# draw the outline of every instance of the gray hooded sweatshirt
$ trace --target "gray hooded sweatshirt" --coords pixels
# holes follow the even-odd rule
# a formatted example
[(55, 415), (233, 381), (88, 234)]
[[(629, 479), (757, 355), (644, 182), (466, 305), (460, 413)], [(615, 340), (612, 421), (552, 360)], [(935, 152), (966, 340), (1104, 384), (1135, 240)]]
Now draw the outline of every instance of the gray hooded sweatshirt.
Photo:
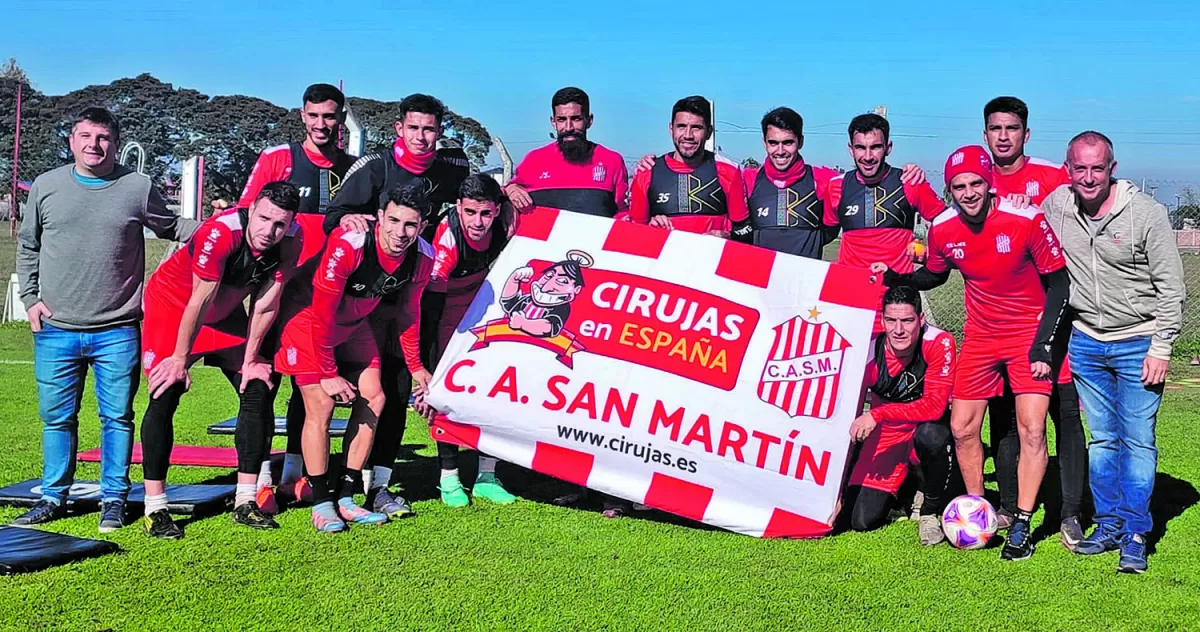
[(1145, 335), (1153, 335), (1149, 356), (1169, 361), (1174, 343), (1182, 325), (1182, 309), (1185, 293), (1181, 260), (1166, 208), (1127, 180), (1115, 180), (1113, 191), (1114, 201), (1111, 211), (1098, 221), (1081, 212), (1076, 195), (1070, 186), (1061, 186), (1043, 201), (1042, 209), (1062, 244), (1071, 281), (1070, 305), (1076, 313), (1075, 328), (1098, 341), (1112, 342)]

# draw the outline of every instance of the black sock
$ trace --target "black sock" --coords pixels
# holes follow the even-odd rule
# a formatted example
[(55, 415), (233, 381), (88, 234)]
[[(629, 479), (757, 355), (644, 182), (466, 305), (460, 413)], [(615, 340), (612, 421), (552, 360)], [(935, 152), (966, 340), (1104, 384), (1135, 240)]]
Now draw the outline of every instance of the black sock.
[(1015, 514), (1015, 520), (1028, 524), (1031, 520), (1033, 512), (1020, 509), (1019, 508)]
[(339, 480), (338, 500), (345, 498), (352, 498), (363, 486), (361, 470), (345, 467)]
[(308, 478), (312, 488), (313, 500), (314, 505), (332, 501), (329, 484), (328, 473), (320, 474), (309, 474)]

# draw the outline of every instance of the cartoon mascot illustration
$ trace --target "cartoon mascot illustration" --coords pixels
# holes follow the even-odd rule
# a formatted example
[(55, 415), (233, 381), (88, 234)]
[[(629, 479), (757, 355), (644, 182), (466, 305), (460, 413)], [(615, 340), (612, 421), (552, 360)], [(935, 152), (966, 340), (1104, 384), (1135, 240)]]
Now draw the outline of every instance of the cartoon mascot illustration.
[(534, 277), (533, 267), (526, 266), (513, 271), (508, 278), (501, 293), (500, 305), (506, 314), (510, 328), (538, 338), (552, 338), (558, 336), (562, 331), (571, 311), (570, 303), (579, 295), (585, 285), (582, 269), (594, 265), (594, 258), (582, 250), (572, 250), (567, 252), (565, 259), (552, 265), (532, 282), (528, 293), (521, 292), (521, 285)]

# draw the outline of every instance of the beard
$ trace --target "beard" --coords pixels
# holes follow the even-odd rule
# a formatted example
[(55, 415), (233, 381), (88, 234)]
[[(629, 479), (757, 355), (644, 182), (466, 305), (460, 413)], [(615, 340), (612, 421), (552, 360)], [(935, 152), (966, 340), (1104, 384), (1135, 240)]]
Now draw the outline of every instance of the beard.
[(559, 134), (557, 138), (557, 145), (565, 160), (570, 163), (586, 163), (592, 154), (593, 145), (587, 140), (585, 132), (578, 134)]

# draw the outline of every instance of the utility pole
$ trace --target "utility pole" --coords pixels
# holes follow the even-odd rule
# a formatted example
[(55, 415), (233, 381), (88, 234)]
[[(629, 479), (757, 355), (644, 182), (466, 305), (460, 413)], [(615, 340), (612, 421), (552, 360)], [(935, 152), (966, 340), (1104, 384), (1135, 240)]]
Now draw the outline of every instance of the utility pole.
[(715, 102), (710, 101), (710, 119), (713, 123), (713, 129), (709, 139), (705, 142), (704, 149), (711, 152), (716, 153), (715, 130), (715, 123), (716, 119), (715, 110)]
[(18, 79), (17, 83), (16, 110), (13, 157), (12, 164), (12, 177), (10, 207), (10, 237), (16, 235), (16, 219), (18, 211), (18, 169), (21, 123), (22, 99), (22, 84)]

